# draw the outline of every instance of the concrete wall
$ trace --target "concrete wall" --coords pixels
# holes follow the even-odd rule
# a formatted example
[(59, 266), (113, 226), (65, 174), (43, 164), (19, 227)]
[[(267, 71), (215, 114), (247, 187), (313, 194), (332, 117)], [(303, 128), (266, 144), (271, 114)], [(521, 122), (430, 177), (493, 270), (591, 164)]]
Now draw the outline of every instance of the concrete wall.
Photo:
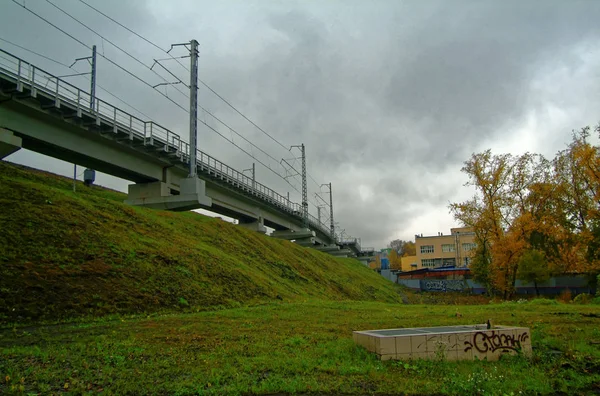
[(382, 269), (380, 273), (383, 277), (389, 280), (394, 283), (397, 283), (398, 279), (396, 271), (393, 271), (389, 269)]
[(416, 290), (421, 290), (421, 284), (419, 279), (398, 279), (397, 283)]
[[(455, 279), (397, 279), (397, 283), (416, 290), (434, 292), (467, 291), (476, 294), (483, 294), (487, 292), (486, 288), (482, 285), (473, 281), (472, 279), (461, 280)], [(538, 289), (541, 295), (557, 295), (568, 289), (574, 295), (584, 293), (595, 294), (596, 290), (590, 286), (586, 276), (562, 276), (552, 278), (546, 282), (538, 284)], [(518, 280), (516, 283), (516, 294), (521, 295), (535, 295), (536, 291), (533, 283), (525, 283)]]

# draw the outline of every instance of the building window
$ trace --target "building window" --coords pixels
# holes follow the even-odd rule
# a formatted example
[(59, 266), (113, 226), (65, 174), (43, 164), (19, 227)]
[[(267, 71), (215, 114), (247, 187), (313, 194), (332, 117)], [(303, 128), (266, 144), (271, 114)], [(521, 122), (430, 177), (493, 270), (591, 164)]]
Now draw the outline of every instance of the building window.
[(455, 244), (442, 244), (442, 252), (455, 252)]
[(475, 249), (476, 248), (476, 244), (474, 243), (463, 243), (462, 246), (464, 251), (470, 251)]
[(456, 264), (456, 259), (454, 258), (443, 258), (442, 265), (442, 266), (446, 267), (447, 266), (455, 266)]
[(469, 266), (471, 262), (471, 258), (469, 257), (464, 257), (463, 260), (464, 258), (463, 262), (465, 267), (468, 267)]
[(433, 259), (422, 259), (421, 262), (422, 267), (434, 267), (435, 265), (435, 260)]
[(424, 245), (420, 247), (420, 250), (421, 254), (428, 253), (434, 253), (434, 246), (432, 245)]

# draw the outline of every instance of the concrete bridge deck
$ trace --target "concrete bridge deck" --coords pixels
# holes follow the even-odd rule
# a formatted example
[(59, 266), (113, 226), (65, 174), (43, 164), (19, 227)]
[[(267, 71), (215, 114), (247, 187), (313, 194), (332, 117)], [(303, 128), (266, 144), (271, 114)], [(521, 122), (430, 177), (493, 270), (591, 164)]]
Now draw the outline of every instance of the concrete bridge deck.
[[(1, 147), (8, 147), (6, 153), (10, 153), (11, 143), (56, 158), (81, 165), (134, 182), (129, 189), (128, 203), (172, 210), (185, 210), (201, 208), (238, 219), (242, 225), (261, 231), (267, 226), (280, 231), (289, 230), (300, 234), (304, 230), (301, 205), (290, 200), (202, 151), (197, 152), (198, 180), (188, 180), (189, 145), (176, 134), (156, 123), (142, 120), (103, 101), (96, 98), (94, 108), (90, 108), (91, 97), (88, 93), (20, 59), (0, 50), (3, 56), (0, 64), (0, 154), (4, 153)], [(329, 227), (310, 215), (309, 228), (314, 234), (314, 244), (324, 246), (336, 246), (336, 238), (330, 234)]]

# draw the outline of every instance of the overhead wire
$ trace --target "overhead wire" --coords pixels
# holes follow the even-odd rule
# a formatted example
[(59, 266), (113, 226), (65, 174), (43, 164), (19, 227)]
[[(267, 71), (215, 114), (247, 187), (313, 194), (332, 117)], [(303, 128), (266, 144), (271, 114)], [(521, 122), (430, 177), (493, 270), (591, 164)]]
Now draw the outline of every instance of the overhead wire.
[[(115, 66), (131, 76), (145, 85), (151, 88), (166, 98), (171, 102), (181, 109), (187, 112), (187, 110), (178, 103), (173, 100), (166, 95), (157, 90), (150, 84), (132, 72), (117, 63), (103, 54), (99, 53), (97, 54)], [(92, 48), (87, 44), (72, 35), (51, 22), (26, 6), (17, 2), (16, 0), (10, 0), (14, 3), (28, 11), (40, 19), (52, 26), (83, 46), (91, 50)]]
[[(3, 41), (11, 45), (33, 54), (71, 70), (80, 71), (71, 66), (50, 57), (42, 54), (5, 39), (0, 37), (0, 41)], [(126, 106), (132, 109), (140, 115), (151, 121), (156, 122), (153, 118), (129, 103), (100, 84), (96, 82), (96, 86), (101, 90), (115, 99), (122, 103)], [(83, 75), (79, 77), (85, 78)]]
[[(278, 140), (255, 123), (240, 111), (227, 100), (201, 79), (198, 77), (198, 81), (208, 89), (237, 113), (276, 143), (287, 151), (289, 149)], [(89, 4), (83, 0), (78, 0), (82, 3), (115, 23), (149, 44), (160, 50), (168, 55), (187, 71), (190, 70), (168, 52), (159, 46), (126, 26), (118, 21)]]
[[(116, 48), (161, 78), (164, 82), (168, 82), (166, 80), (150, 67), (113, 42), (82, 22), (72, 15), (54, 3), (50, 0), (45, 1), (72, 19)], [(200, 105), (199, 106), (200, 108), (224, 126), (240, 137), (242, 139), (276, 162), (279, 161), (231, 127), (207, 109)], [(184, 85), (189, 86), (175, 75), (167, 70), (171, 75)], [(173, 88), (185, 97), (189, 99), (189, 96), (176, 87)], [(256, 157), (246, 152), (246, 153), (256, 160)], [(214, 127), (209, 129), (214, 131)], [(264, 163), (260, 163), (264, 166)]]
[[(149, 83), (142, 79), (104, 55), (99, 53), (100, 56), (146, 85), (152, 88), (184, 111), (189, 114), (189, 111), (163, 93), (154, 89)], [(23, 8), (52, 26), (79, 43), (90, 50), (93, 49), (88, 45), (62, 29), (24, 5), (19, 3), (15, 0), (12, 0), (14, 3)], [(245, 153), (253, 158), (262, 165), (277, 175), (283, 178), (280, 174), (249, 153), (234, 142), (228, 139), (214, 128), (203, 121), (200, 121), (210, 129)], [(120, 49), (120, 47), (109, 41), (111, 44)], [(77, 20), (80, 24), (85, 25)], [(230, 128), (232, 131), (237, 132)], [(55, 5), (47, 0), (51, 4)], [(71, 16), (75, 20), (77, 19)], [(58, 9), (63, 10), (58, 7)], [(66, 14), (71, 15), (65, 12)]]
[[(155, 87), (135, 74), (111, 59), (102, 53), (97, 53), (104, 59), (137, 80), (159, 93), (182, 110), (189, 114), (189, 111), (167, 95), (155, 89)], [(50, 4), (78, 23), (94, 33), (145, 67), (152, 71), (164, 81), (165, 79), (145, 64), (111, 41), (89, 27), (49, 0), (45, 0)], [(222, 134), (203, 120), (200, 120), (204, 125), (230, 143), (255, 160), (285, 181), (296, 191), (300, 191), (283, 176), (250, 153)], [(69, 37), (83, 46), (91, 50), (90, 46), (59, 27), (23, 4), (18, 3), (16, 0), (11, 1)], [(198, 106), (220, 123), (225, 126), (241, 138), (275, 161), (276, 159), (261, 148), (257, 146), (228, 125), (203, 106)], [(240, 112), (207, 84), (200, 80), (212, 92), (232, 108), (245, 119), (271, 138), (284, 148), (286, 147)], [(165, 51), (153, 43), (81, 0), (79, 1), (92, 8), (142, 39), (165, 52)], [(121, 101), (137, 111), (141, 114), (144, 114), (132, 106), (123, 101), (115, 95), (106, 90), (105, 91), (110, 95)], [(65, 64), (59, 62), (40, 54), (30, 51), (35, 54), (62, 65), (71, 68)], [(175, 90), (187, 97), (189, 97), (178, 89)], [(183, 66), (176, 58), (169, 54), (174, 59)], [(315, 180), (311, 175), (311, 179), (317, 184)]]
[(69, 68), (69, 66), (64, 63), (61, 62), (34, 51), (15, 43), (0, 37), (0, 41), (3, 41), (7, 43), (23, 50), (31, 53), (48, 60), (58, 64), (65, 67)]
[[(45, 0), (45, 1), (70, 18), (91, 32), (104, 40), (132, 59), (139, 64), (153, 72), (157, 76), (163, 80), (163, 82), (168, 82), (166, 79), (136, 57), (116, 44), (112, 41), (88, 26), (72, 15), (54, 3), (50, 0)], [(185, 93), (175, 87), (174, 87), (178, 92), (187, 98), (190, 98)]]
[[(128, 27), (90, 4), (84, 0), (78, 0), (83, 4), (111, 21), (157, 49), (161, 51), (170, 57), (170, 59), (174, 60), (182, 67), (189, 72), (188, 68), (169, 52), (165, 51), (165, 49), (138, 33)], [(284, 149), (289, 151), (289, 147), (286, 146), (254, 122), (240, 111), (229, 101), (217, 92), (204, 81), (200, 78), (197, 78), (199, 82), (225, 103), (238, 114), (250, 123), (260, 131)], [(308, 175), (316, 185), (320, 187), (320, 185), (309, 173)], [(206, 111), (213, 116), (211, 112)]]

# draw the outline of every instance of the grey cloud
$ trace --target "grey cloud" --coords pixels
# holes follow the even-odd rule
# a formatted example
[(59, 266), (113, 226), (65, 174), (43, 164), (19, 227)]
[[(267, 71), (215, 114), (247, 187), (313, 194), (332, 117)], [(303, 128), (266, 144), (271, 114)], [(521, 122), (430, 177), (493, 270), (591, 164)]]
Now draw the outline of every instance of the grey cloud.
[[(380, 247), (394, 237), (408, 238), (419, 230), (407, 230), (402, 236), (393, 234), (407, 226), (418, 211), (446, 205), (455, 196), (462, 177), (459, 172), (462, 163), (484, 140), (507, 139), (505, 127), (523, 124), (528, 112), (544, 107), (546, 98), (530, 98), (540, 92), (531, 88), (531, 82), (555, 59), (562, 59), (558, 66), (571, 70), (582, 60), (572, 51), (580, 42), (598, 43), (600, 1), (408, 1), (352, 2), (238, 3), (180, 2), (176, 7), (170, 2), (111, 2), (93, 2), (96, 6), (163, 46), (195, 37), (201, 42), (200, 77), (285, 145), (306, 143), (310, 172), (320, 183), (333, 182), (335, 217), (349, 233), (363, 238), (363, 243)], [(187, 115), (116, 69), (104, 64), (100, 80), (111, 90), (186, 137)], [(23, 20), (31, 21), (13, 9), (14, 18), (0, 17), (0, 37), (21, 39), (36, 49), (46, 47), (63, 61), (84, 55), (82, 50), (38, 22), (20, 36), (13, 35)], [(111, 24), (73, 0), (57, 1), (123, 46), (148, 65), (160, 52)], [(294, 156), (252, 127), (202, 86), (199, 93), (201, 103), (277, 159)], [(200, 128), (201, 149), (241, 170), (253, 161), (206, 128)], [(258, 167), (259, 180), (281, 192), (291, 191), (297, 201), (298, 193), (268, 170)], [(105, 44), (106, 52), (147, 80), (158, 82), (157, 77)], [(211, 125), (281, 172), (276, 163), (212, 120)], [(65, 20), (65, 24), (90, 42), (102, 45), (98, 38)], [(363, 203), (357, 191), (360, 184), (373, 191), (374, 200)], [(187, 107), (186, 100), (169, 87), (168, 94)], [(187, 78), (185, 71), (175, 64), (171, 68), (183, 79)], [(573, 98), (568, 102), (574, 107), (591, 98)], [(580, 120), (568, 120), (567, 130), (581, 125)], [(50, 12), (40, 1), (35, 7)], [(311, 196), (317, 186), (310, 182)]]

